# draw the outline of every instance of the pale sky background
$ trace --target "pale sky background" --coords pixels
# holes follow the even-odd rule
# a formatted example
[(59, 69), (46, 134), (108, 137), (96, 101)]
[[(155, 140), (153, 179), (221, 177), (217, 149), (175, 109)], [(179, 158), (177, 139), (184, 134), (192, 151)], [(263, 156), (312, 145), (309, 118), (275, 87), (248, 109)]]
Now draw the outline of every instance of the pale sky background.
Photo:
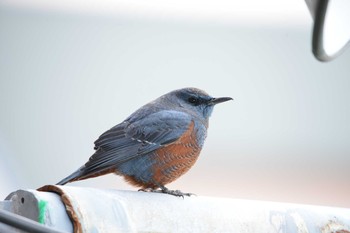
[[(342, 56), (329, 63), (319, 63), (311, 53), (312, 20), (304, 1), (247, 1), (146, 1), (112, 1), (104, 0), (97, 4), (93, 1), (15, 1), (0, 1), (0, 198), (4, 199), (9, 193), (18, 189), (37, 188), (43, 185), (56, 183), (85, 163), (93, 152), (93, 143), (101, 133), (123, 120), (140, 106), (171, 90), (191, 86), (203, 89), (214, 96), (231, 96), (236, 100), (217, 106), (210, 121), (209, 134), (199, 160), (189, 172), (168, 187), (199, 195), (346, 207), (350, 207), (350, 168), (350, 122), (350, 52), (346, 51)], [(136, 190), (118, 177), (110, 175), (71, 184), (73, 185)]]

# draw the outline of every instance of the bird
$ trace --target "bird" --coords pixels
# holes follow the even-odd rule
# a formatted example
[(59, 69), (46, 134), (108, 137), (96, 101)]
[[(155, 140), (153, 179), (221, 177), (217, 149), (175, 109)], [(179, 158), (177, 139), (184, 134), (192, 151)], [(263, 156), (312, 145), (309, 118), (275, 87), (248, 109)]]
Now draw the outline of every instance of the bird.
[(84, 165), (55, 185), (64, 185), (68, 183), (112, 173), (122, 176), (130, 184), (140, 188), (139, 191), (162, 193), (181, 197), (193, 195), (192, 193), (185, 193), (179, 190), (170, 190), (164, 186), (169, 184), (187, 172), (195, 163), (198, 158), (207, 135), (209, 119), (216, 104), (222, 103), (233, 99), (229, 97), (214, 98), (204, 91), (197, 88), (190, 87), (175, 90), (161, 96), (138, 109), (122, 122), (103, 133), (94, 143), (95, 152)]

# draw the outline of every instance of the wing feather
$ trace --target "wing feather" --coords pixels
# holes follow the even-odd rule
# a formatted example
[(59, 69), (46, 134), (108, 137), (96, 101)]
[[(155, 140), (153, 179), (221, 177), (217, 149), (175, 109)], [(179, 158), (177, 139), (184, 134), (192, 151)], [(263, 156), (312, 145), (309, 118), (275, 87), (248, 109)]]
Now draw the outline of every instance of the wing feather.
[(171, 143), (177, 140), (188, 128), (192, 120), (191, 116), (183, 112), (171, 111), (160, 111), (131, 123), (126, 121), (110, 129), (100, 136), (95, 142), (96, 153), (91, 156), (88, 162), (81, 168), (83, 177), (115, 167), (124, 162), (151, 152), (163, 146)]

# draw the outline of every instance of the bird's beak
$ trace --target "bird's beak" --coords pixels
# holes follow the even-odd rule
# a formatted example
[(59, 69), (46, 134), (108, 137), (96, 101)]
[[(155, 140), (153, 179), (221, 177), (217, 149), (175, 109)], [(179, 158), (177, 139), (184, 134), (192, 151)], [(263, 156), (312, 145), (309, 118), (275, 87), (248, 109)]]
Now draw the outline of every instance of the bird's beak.
[(208, 105), (216, 105), (216, 104), (225, 102), (231, 100), (233, 100), (233, 98), (229, 97), (220, 97), (218, 98), (212, 98), (208, 103)]

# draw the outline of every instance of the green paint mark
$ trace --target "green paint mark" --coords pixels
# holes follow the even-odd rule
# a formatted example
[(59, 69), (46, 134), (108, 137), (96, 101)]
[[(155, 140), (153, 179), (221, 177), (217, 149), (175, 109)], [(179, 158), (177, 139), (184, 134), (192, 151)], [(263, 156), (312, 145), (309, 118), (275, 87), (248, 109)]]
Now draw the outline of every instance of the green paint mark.
[(45, 213), (47, 208), (47, 201), (41, 200), (40, 200), (38, 204), (39, 214), (38, 219), (39, 223), (44, 224), (45, 217)]

